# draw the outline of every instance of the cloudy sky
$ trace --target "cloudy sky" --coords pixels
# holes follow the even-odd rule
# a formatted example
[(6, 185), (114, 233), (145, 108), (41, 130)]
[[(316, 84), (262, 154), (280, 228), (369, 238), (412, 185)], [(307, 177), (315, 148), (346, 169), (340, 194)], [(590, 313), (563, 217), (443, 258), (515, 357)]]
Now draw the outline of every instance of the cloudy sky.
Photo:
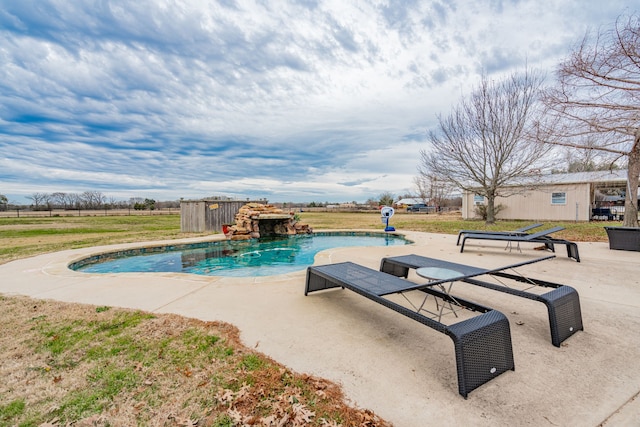
[(420, 150), (439, 113), (445, 114), (476, 84), (482, 72), (497, 77), (528, 67), (544, 70), (552, 81), (554, 67), (588, 31), (611, 26), (617, 16), (628, 11), (628, 1), (610, 0), (384, 0), (272, 0), (0, 0), (0, 191), (13, 203), (29, 203), (27, 196), (38, 193), (99, 191), (112, 198), (144, 197), (160, 200), (192, 199), (211, 196), (266, 198), (272, 202), (303, 201), (363, 201), (387, 191), (397, 195), (411, 192)]

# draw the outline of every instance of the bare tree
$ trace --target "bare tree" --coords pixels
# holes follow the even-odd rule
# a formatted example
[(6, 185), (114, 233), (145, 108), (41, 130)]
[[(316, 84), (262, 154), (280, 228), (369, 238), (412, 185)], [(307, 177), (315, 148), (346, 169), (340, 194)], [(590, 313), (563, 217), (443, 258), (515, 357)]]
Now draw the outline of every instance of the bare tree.
[(431, 176), (421, 175), (414, 177), (414, 185), (418, 193), (414, 197), (420, 198), (425, 204), (433, 204), (437, 207), (443, 206), (447, 200), (449, 200), (454, 189), (454, 187), (449, 180), (439, 180), (436, 176), (430, 175)]
[(448, 117), (438, 116), (438, 130), (429, 133), (430, 148), (421, 151), (421, 161), (418, 169), (420, 176), (427, 180), (434, 179), (452, 183), (459, 188), (486, 197), (487, 224), (495, 222), (495, 200), (497, 196), (506, 197), (513, 194), (513, 187), (508, 186), (524, 178), (533, 178), (540, 175), (536, 167), (549, 150), (548, 146), (536, 142), (533, 127), (539, 121), (541, 112), (537, 100), (541, 89), (542, 75), (527, 70), (521, 74), (515, 73), (500, 81), (490, 81), (485, 75), (470, 96), (462, 99)]
[(107, 197), (109, 198), (105, 197), (106, 202), (105, 203), (105, 208), (115, 209), (118, 205), (118, 201), (115, 197), (111, 196), (109, 196)]
[(428, 204), (429, 198), (430, 198), (429, 191), (429, 184), (428, 186), (429, 177), (421, 175), (419, 175), (413, 178), (414, 186), (417, 193), (413, 195), (409, 198), (416, 198), (421, 200), (424, 204)]
[[(579, 172), (597, 171), (618, 170), (622, 168), (606, 153), (597, 149), (590, 149), (578, 150), (566, 147), (565, 150), (566, 172), (570, 173)], [(585, 141), (585, 146), (594, 145), (589, 140)]]
[(82, 208), (83, 201), (81, 195), (77, 193), (68, 193), (67, 196), (68, 201), (69, 205), (68, 204), (69, 208), (80, 209)]
[(49, 201), (50, 195), (46, 193), (33, 193), (32, 195), (27, 197), (28, 199), (32, 200), (33, 204), (33, 209), (36, 210), (43, 209), (44, 205), (48, 203)]
[(599, 142), (594, 137), (594, 135), (587, 135), (584, 137), (580, 138), (580, 144), (586, 148), (578, 150), (572, 147), (562, 147), (562, 154), (565, 164), (559, 168), (554, 168), (552, 173), (570, 173), (596, 171), (617, 170), (621, 168), (617, 161), (619, 156), (614, 156), (610, 153), (598, 149)]
[(55, 192), (53, 193), (52, 193), (50, 198), (54, 208), (59, 208), (66, 209), (67, 207), (67, 194), (63, 192)]
[(85, 208), (88, 209), (98, 209), (102, 208), (106, 201), (106, 196), (101, 193), (102, 192), (96, 191), (84, 191), (80, 197), (82, 201)]
[[(637, 227), (638, 189), (640, 178), (640, 16), (619, 17), (611, 30), (601, 30), (594, 34), (588, 32), (566, 60), (559, 65), (557, 72), (558, 84), (546, 92), (544, 102), (549, 108), (548, 119), (541, 128), (547, 134), (552, 132), (553, 138), (541, 137), (546, 143), (587, 150), (597, 149), (627, 159), (628, 175), (625, 202), (624, 226)], [(584, 135), (598, 135), (597, 147), (584, 143)]]

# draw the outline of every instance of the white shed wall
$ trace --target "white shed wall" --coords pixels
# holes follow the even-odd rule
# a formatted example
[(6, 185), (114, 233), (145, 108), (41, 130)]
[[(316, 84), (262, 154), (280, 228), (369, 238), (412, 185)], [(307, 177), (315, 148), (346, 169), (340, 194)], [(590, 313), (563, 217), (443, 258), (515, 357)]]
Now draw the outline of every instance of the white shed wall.
[[(521, 194), (496, 199), (496, 205), (500, 204), (506, 207), (498, 213), (498, 219), (526, 220), (589, 221), (591, 209), (590, 183), (585, 183), (579, 184), (558, 184), (540, 187)], [(474, 199), (474, 194), (466, 192), (463, 196), (462, 214), (464, 219), (475, 218)], [(552, 193), (561, 192), (566, 193), (566, 202), (560, 206), (551, 204)]]

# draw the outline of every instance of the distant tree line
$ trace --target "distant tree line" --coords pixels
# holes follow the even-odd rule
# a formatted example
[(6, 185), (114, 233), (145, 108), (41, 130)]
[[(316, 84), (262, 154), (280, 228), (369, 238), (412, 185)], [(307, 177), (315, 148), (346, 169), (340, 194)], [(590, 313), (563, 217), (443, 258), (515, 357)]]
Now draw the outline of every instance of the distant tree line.
[(67, 193), (63, 192), (45, 193), (34, 193), (27, 197), (32, 203), (28, 206), (11, 204), (5, 195), (0, 194), (0, 210), (17, 209), (30, 209), (36, 211), (59, 210), (100, 210), (123, 209), (150, 210), (172, 208), (180, 208), (180, 201), (164, 201), (160, 202), (149, 198), (135, 197), (128, 200), (118, 200), (112, 197), (107, 196), (98, 191), (86, 191), (82, 193)]

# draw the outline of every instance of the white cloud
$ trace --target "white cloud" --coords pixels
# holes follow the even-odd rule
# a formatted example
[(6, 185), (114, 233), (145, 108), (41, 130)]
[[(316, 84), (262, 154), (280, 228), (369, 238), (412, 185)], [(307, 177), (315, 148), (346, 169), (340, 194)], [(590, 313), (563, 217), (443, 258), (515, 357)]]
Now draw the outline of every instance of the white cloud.
[(364, 200), (386, 191), (398, 194), (410, 191), (425, 130), (434, 125), (436, 113), (445, 113), (475, 83), (481, 72), (501, 74), (528, 66), (550, 70), (589, 27), (608, 26), (627, 6), (621, 2), (578, 1), (540, 2), (533, 0), (504, 1), (354, 2), (340, 0), (284, 2), (247, 0), (207, 1), (79, 1), (25, 0), (4, 3), (0, 16), (0, 167), (0, 193), (17, 197), (39, 192), (100, 190), (109, 195), (169, 198), (210, 196), (217, 193), (242, 197), (265, 197), (273, 201)]

